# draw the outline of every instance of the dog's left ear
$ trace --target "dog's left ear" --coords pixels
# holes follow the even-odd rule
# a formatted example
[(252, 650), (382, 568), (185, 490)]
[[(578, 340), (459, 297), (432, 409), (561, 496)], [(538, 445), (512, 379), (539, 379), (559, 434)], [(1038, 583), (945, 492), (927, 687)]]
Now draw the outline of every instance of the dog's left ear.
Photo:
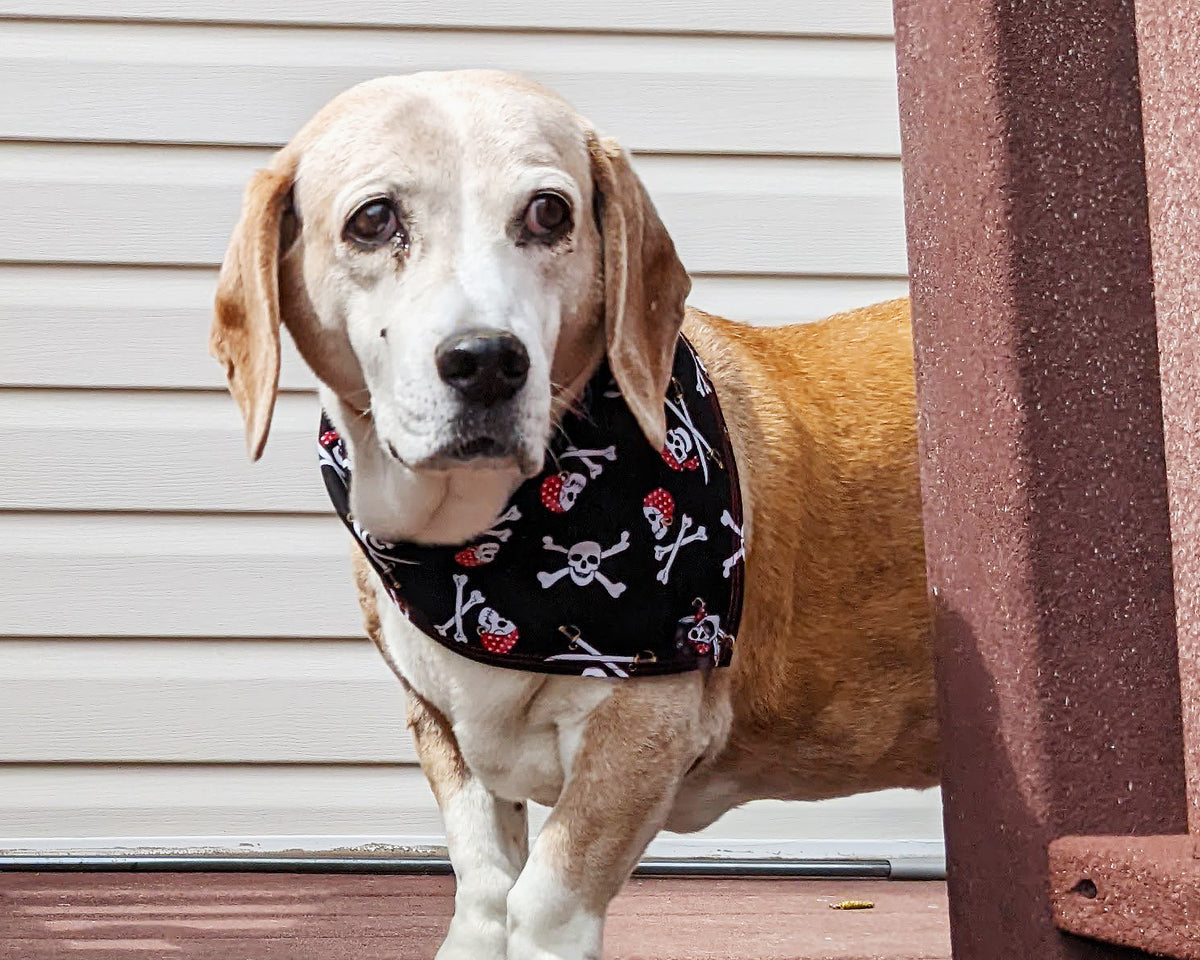
[(252, 461), (260, 457), (266, 441), (274, 409), (280, 369), (280, 322), (279, 260), (285, 220), (294, 180), (295, 160), (278, 155), (270, 167), (257, 171), (246, 188), (241, 218), (234, 231), (219, 276), (209, 345), (211, 354), (224, 366), (229, 388), (243, 415), (248, 453)]
[(644, 187), (634, 172), (628, 156), (616, 141), (589, 134), (588, 143), (602, 238), (605, 297), (605, 333), (609, 363), (622, 394), (648, 440), (657, 448), (664, 446), (666, 430), (664, 399), (671, 376), (676, 343), (684, 315), (684, 303), (690, 289), (690, 280)]

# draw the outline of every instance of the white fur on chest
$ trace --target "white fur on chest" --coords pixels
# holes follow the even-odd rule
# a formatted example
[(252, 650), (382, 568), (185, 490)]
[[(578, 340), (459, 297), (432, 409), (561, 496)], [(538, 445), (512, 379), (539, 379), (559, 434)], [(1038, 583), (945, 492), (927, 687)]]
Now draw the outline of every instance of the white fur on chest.
[(613, 681), (602, 678), (547, 675), (480, 664), (459, 655), (424, 634), (399, 613), (386, 593), (377, 586), (377, 600), (387, 658), (412, 689), (441, 712), (449, 722), (468, 768), (496, 795), (511, 800), (529, 800), (553, 806), (569, 773), (590, 713), (611, 694)]

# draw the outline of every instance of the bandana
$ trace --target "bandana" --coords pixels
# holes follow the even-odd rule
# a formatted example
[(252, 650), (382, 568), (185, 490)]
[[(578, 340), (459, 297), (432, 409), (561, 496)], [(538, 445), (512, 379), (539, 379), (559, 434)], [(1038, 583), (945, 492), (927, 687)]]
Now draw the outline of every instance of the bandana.
[(717, 398), (701, 361), (687, 341), (680, 336), (665, 405), (669, 432), (663, 450), (655, 450), (647, 441), (604, 362), (554, 436), (542, 474), (521, 484), (492, 528), (459, 547), (382, 541), (360, 527), (348, 512), (351, 468), (343, 441), (322, 414), (319, 440), (321, 469), (330, 499), (400, 611), (423, 633), (462, 656), (488, 664), (543, 673), (615, 677), (658, 675), (729, 665), (740, 620), (744, 571), (743, 523), (736, 465)]

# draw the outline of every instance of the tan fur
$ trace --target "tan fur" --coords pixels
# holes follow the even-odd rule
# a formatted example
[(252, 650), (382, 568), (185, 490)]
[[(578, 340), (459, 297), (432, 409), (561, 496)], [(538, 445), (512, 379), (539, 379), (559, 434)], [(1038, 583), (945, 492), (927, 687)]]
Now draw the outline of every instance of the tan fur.
[(266, 443), (277, 391), (280, 361), (280, 314), (278, 272), (282, 215), (294, 175), (290, 165), (284, 164), (255, 173), (245, 192), (242, 214), (222, 266), (216, 299), (214, 323), (210, 338), (210, 353), (224, 365), (230, 389), (244, 417), (248, 451), (252, 460), (258, 460)]
[[(557, 291), (561, 322), (542, 384), (554, 415), (572, 402), (604, 353), (646, 436), (661, 446), (671, 349), (680, 326), (704, 358), (727, 420), (741, 478), (747, 550), (744, 615), (730, 669), (614, 683), (586, 678), (514, 679), (511, 671), (486, 672), (416, 634), (394, 611), (361, 553), (354, 551), (355, 578), (366, 631), (410, 692), (409, 720), (422, 764), (445, 816), (462, 899), (439, 960), (512, 956), (597, 957), (604, 909), (658, 828), (700, 828), (736, 804), (759, 797), (815, 799), (895, 786), (922, 787), (936, 783), (936, 735), (916, 451), (912, 354), (907, 301), (892, 301), (806, 325), (759, 329), (682, 307), (690, 284), (664, 227), (620, 146), (600, 139), (563, 101), (524, 80), (487, 72), (382, 79), (353, 89), (326, 106), (252, 183), (221, 274), (212, 341), (245, 419), (252, 458), (263, 448), (277, 384), (280, 322), (327, 388), (322, 400), (356, 454), (354, 493), (382, 519), (429, 504), (413, 522), (429, 542), (458, 542), (487, 528), (512, 490), (480, 471), (400, 472), (381, 455), (380, 391), (400, 389), (377, 375), (386, 364), (379, 326), (348, 334), (344, 290), (388, 285), (383, 305), (412, 296), (412, 316), (379, 320), (400, 328), (437, 304), (427, 293), (454, 286), (454, 263), (436, 262), (415, 294), (400, 283), (408, 264), (372, 274), (338, 246), (341, 184), (375, 175), (435, 183), (442, 196), (468, 191), (477, 214), (533, 169), (550, 169), (579, 202), (571, 244), (553, 261), (541, 261), (536, 283)], [(523, 806), (509, 801), (531, 795), (555, 805), (526, 862)], [(538, 749), (524, 780), (515, 749)], [(516, 260), (517, 291), (530, 289), (527, 262)], [(469, 146), (480, 150), (452, 171), (445, 162)], [(438, 526), (446, 516), (460, 522), (453, 537)], [(368, 390), (363, 354), (378, 378)], [(426, 223), (435, 223), (444, 206), (428, 208)], [(293, 193), (307, 199), (293, 213)]]
[(748, 777), (765, 796), (811, 799), (894, 786), (924, 787), (936, 783), (936, 729), (916, 448), (916, 418), (908, 301), (896, 300), (804, 325), (760, 329), (691, 311), (684, 329), (706, 362), (726, 414), (750, 510), (745, 611), (731, 674), (734, 726), (718, 767)]

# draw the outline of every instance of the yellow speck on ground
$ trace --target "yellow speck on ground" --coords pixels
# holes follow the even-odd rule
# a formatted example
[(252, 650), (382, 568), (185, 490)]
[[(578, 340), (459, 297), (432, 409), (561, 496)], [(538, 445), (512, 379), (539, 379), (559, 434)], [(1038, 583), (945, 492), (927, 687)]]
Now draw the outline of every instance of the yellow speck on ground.
[(842, 910), (857, 910), (872, 909), (875, 905), (872, 901), (862, 900), (843, 900), (829, 905), (831, 909)]

